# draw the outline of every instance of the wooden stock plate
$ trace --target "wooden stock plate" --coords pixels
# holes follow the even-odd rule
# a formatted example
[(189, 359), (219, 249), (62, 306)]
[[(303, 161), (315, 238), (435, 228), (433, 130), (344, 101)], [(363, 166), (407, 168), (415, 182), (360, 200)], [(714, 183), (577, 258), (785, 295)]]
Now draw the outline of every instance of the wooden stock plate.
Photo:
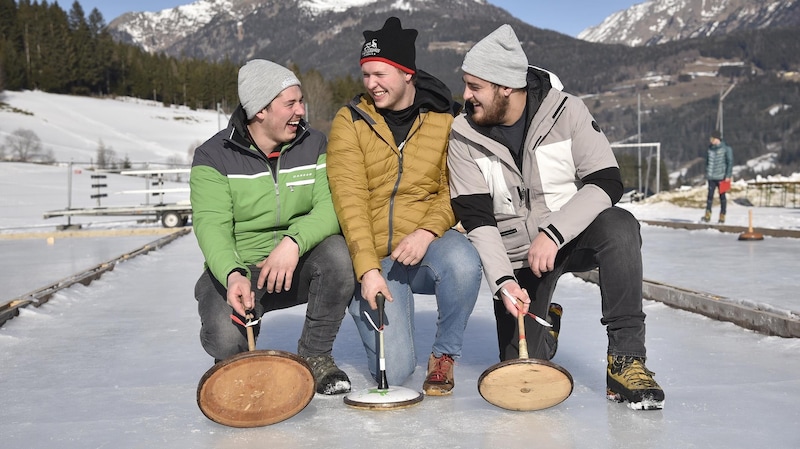
[(481, 395), (487, 402), (504, 409), (518, 411), (527, 411), (538, 410), (554, 406), (562, 402), (571, 394), (573, 387), (573, 379), (567, 370), (552, 362), (535, 359), (517, 359), (502, 362), (495, 365), (483, 372), (478, 381), (478, 388)]
[(310, 368), (306, 362), (297, 355), (283, 351), (267, 350), (258, 350), (241, 353), (218, 363), (206, 372), (200, 381), (197, 392), (197, 403), (204, 415), (213, 421), (230, 427), (257, 427), (273, 424), (292, 417), (306, 407), (315, 394), (315, 382)]

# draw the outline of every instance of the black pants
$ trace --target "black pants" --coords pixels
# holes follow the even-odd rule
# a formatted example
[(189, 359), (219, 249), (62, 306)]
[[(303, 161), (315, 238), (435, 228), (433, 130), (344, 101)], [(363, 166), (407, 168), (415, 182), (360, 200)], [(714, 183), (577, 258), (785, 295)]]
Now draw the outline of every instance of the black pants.
[[(538, 278), (526, 267), (515, 271), (515, 275), (521, 287), (527, 290), (532, 300), (530, 312), (545, 319), (559, 277), (566, 272), (579, 272), (599, 268), (599, 282), (602, 306), (602, 324), (607, 326), (608, 344), (608, 355), (629, 355), (645, 357), (645, 315), (642, 309), (642, 266), (640, 225), (633, 215), (621, 208), (613, 207), (604, 211), (580, 234), (558, 252), (553, 270)], [(495, 313), (500, 357), (501, 361), (518, 358), (518, 347), (519, 337), (516, 318), (509, 314), (501, 301), (495, 301)], [(526, 316), (525, 329), (530, 358), (549, 359), (554, 341), (545, 327)]]
[[(722, 180), (708, 180), (708, 189), (706, 207), (707, 212), (712, 210), (713, 200), (715, 193), (719, 188), (719, 185)], [(726, 212), (726, 193), (719, 193), (720, 205), (720, 213), (724, 215)]]
[[(249, 266), (252, 275), (251, 286), (256, 298), (255, 312), (258, 317), (268, 312), (307, 303), (306, 316), (297, 351), (300, 356), (309, 356), (330, 354), (336, 336), (355, 288), (355, 278), (349, 253), (342, 235), (334, 235), (326, 239), (301, 257), (294, 274), (291, 289), (269, 294), (265, 289), (257, 289), (256, 285), (260, 270), (255, 265)], [(196, 283), (195, 291), (201, 323), (200, 338), (205, 351), (218, 361), (248, 350), (246, 332), (242, 326), (233, 322), (231, 318), (232, 308), (227, 304), (226, 288), (206, 270)], [(260, 323), (254, 330), (257, 336), (260, 329)]]

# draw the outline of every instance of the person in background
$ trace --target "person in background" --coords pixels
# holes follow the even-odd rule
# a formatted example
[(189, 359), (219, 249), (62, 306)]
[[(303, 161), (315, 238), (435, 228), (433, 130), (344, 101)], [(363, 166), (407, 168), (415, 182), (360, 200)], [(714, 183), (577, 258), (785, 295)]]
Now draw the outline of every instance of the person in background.
[(732, 148), (722, 140), (721, 132), (715, 129), (711, 134), (709, 139), (710, 143), (707, 150), (706, 161), (706, 175), (708, 187), (708, 191), (705, 214), (702, 218), (702, 222), (710, 222), (712, 214), (712, 207), (715, 191), (719, 190), (720, 211), (718, 223), (723, 224), (725, 221), (727, 201), (726, 200), (726, 192), (719, 188), (722, 181), (731, 182), (733, 165), (733, 155)]
[[(623, 193), (620, 171), (607, 139), (581, 99), (564, 92), (556, 75), (530, 65), (513, 28), (503, 25), (474, 45), (463, 60), (465, 113), (456, 118), (452, 126), (448, 156), (453, 209), (482, 258), (485, 278), (494, 294), (500, 360), (518, 359), (517, 315), (529, 311), (540, 317), (557, 314), (548, 313), (558, 278), (564, 273), (599, 268), (602, 317), (608, 336), (607, 365), (607, 397), (626, 402), (634, 409), (663, 409), (664, 393), (645, 365), (645, 315), (642, 309), (642, 261), (639, 223), (628, 211), (614, 206)], [(526, 332), (531, 357), (547, 360), (555, 355), (558, 336), (526, 315)]]
[(307, 303), (306, 315), (296, 352), (311, 365), (317, 393), (328, 394), (344, 393), (350, 390), (350, 379), (335, 363), (331, 354), (334, 341), (355, 288), (351, 262), (332, 204), (326, 170), (326, 137), (304, 122), (305, 108), (300, 82), (291, 71), (270, 61), (255, 58), (240, 68), (238, 75), (239, 104), (227, 126), (196, 149), (191, 169), (190, 182), (194, 232), (205, 259), (205, 270), (196, 284), (195, 291), (201, 322), (200, 338), (204, 348), (217, 362), (248, 349), (245, 330), (246, 316), (252, 312), (257, 319), (267, 312)]
[(365, 93), (359, 95), (338, 111), (332, 124), (328, 148), (328, 172), (335, 209), (350, 250), (356, 277), (360, 284), (350, 308), (366, 350), (369, 369), (374, 378), (378, 373), (377, 331), (366, 318), (365, 311), (375, 323), (376, 296), (379, 292), (386, 296), (384, 333), (387, 379), (390, 385), (401, 385), (414, 371), (417, 363), (414, 336), (414, 293), (434, 295), (438, 307), (437, 330), (428, 361), (423, 388), (426, 395), (448, 395), (454, 387), (454, 363), (461, 354), (465, 328), (477, 298), (481, 279), (480, 258), (464, 235), (453, 229), (455, 221), (450, 202), (446, 163), (446, 153), (450, 126), (461, 105), (453, 102), (450, 91), (442, 82), (415, 66), (415, 29), (403, 29), (398, 17), (390, 17), (379, 31), (365, 31), (360, 61)]

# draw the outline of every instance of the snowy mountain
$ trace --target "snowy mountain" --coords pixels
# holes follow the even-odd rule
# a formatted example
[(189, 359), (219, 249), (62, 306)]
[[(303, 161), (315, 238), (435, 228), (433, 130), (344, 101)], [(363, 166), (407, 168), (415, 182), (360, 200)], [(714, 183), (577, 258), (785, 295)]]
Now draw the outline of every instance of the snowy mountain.
[(215, 61), (228, 60), (238, 63), (256, 57), (269, 59), (287, 66), (295, 63), (303, 71), (312, 68), (329, 76), (357, 75), (357, 61), (363, 30), (380, 28), (388, 16), (395, 15), (400, 17), (404, 25), (426, 31), (417, 38), (417, 63), (430, 73), (441, 74), (447, 84), (460, 85), (460, 77), (453, 68), (459, 67), (467, 48), (493, 30), (501, 23), (512, 23), (531, 42), (560, 42), (573, 39), (552, 31), (535, 29), (485, 0), (405, 0), (399, 2), (395, 0), (201, 0), (177, 8), (156, 12), (127, 13), (109, 23), (109, 30), (116, 40), (140, 46), (148, 51)]
[[(286, 54), (288, 49), (275, 44), (302, 46), (309, 42), (329, 49), (336, 36), (344, 32), (349, 40), (360, 40), (360, 32), (370, 21), (370, 16), (394, 14), (404, 17), (422, 14), (432, 20), (446, 18), (452, 28), (467, 34), (469, 27), (459, 25), (462, 20), (480, 22), (488, 19), (495, 22), (513, 20), (512, 16), (483, 0), (442, 0), (435, 2), (423, 0), (260, 0), (199, 0), (181, 6), (156, 12), (128, 12), (109, 23), (109, 29), (116, 39), (139, 46), (148, 51), (220, 60), (227, 57), (233, 60), (242, 60), (267, 52), (271, 58)], [(800, 25), (800, 0), (649, 0), (613, 14), (600, 23), (581, 32), (577, 39), (593, 42), (643, 46), (690, 38), (720, 35), (739, 30)], [(303, 59), (297, 56), (289, 56), (288, 60)]]
[[(345, 30), (354, 29), (360, 33), (364, 26), (363, 19), (371, 14), (408, 14), (426, 12), (432, 16), (447, 17), (452, 14), (470, 16), (489, 10), (495, 15), (502, 11), (483, 0), (447, 0), (435, 2), (424, 0), (408, 0), (400, 2), (389, 0), (199, 0), (192, 3), (157, 12), (131, 12), (114, 19), (108, 27), (117, 39), (140, 46), (148, 51), (172, 54), (185, 54), (213, 59), (222, 59), (227, 56), (235, 60), (242, 59), (240, 55), (250, 55), (266, 47), (279, 36), (293, 45), (305, 42), (291, 38), (303, 36), (319, 45)], [(202, 42), (195, 42), (199, 38)]]
[(234, 20), (248, 12), (247, 7), (251, 2), (244, 0), (199, 0), (193, 3), (157, 12), (129, 12), (113, 20), (109, 25), (114, 35), (124, 42), (135, 44), (150, 52), (162, 51), (206, 25), (218, 17), (227, 17)]
[(577, 38), (592, 42), (638, 46), (654, 45), (682, 39), (723, 35), (739, 30), (794, 26), (800, 25), (800, 1), (796, 0), (649, 0), (613, 14), (607, 18), (600, 24), (582, 31)]
[[(296, 9), (312, 17), (322, 16), (330, 12), (341, 12), (351, 8), (361, 8), (379, 2), (379, 0), (294, 0), (281, 2), (274, 0), (198, 0), (191, 3), (156, 12), (129, 12), (113, 20), (109, 25), (116, 36), (127, 42), (135, 44), (150, 52), (167, 51), (181, 40), (190, 36), (209, 24), (234, 24), (237, 31), (244, 34), (244, 29), (241, 22), (251, 15), (263, 14), (268, 17), (276, 16), (283, 8)], [(398, 4), (399, 9), (413, 8), (410, 4)], [(484, 4), (482, 0), (474, 0)]]

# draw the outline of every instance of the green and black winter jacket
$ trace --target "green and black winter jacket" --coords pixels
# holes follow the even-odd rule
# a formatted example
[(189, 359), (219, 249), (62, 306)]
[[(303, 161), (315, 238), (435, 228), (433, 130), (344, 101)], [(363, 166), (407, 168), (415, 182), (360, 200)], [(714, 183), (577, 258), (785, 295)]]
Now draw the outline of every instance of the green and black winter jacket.
[(295, 141), (283, 144), (273, 171), (265, 154), (253, 145), (248, 136), (244, 111), (240, 105), (226, 129), (216, 134), (196, 149), (191, 170), (190, 180), (193, 229), (205, 259), (205, 264), (217, 280), (227, 287), (227, 276), (235, 269), (244, 269), (250, 277), (248, 266), (264, 260), (286, 235), (298, 242), (301, 256), (328, 237), (341, 232), (332, 204), (326, 169), (326, 152), (327, 140), (324, 134), (310, 128), (302, 121)]
[(731, 147), (722, 140), (718, 145), (709, 144), (706, 157), (706, 178), (709, 180), (718, 181), (732, 177), (733, 159), (733, 153)]

